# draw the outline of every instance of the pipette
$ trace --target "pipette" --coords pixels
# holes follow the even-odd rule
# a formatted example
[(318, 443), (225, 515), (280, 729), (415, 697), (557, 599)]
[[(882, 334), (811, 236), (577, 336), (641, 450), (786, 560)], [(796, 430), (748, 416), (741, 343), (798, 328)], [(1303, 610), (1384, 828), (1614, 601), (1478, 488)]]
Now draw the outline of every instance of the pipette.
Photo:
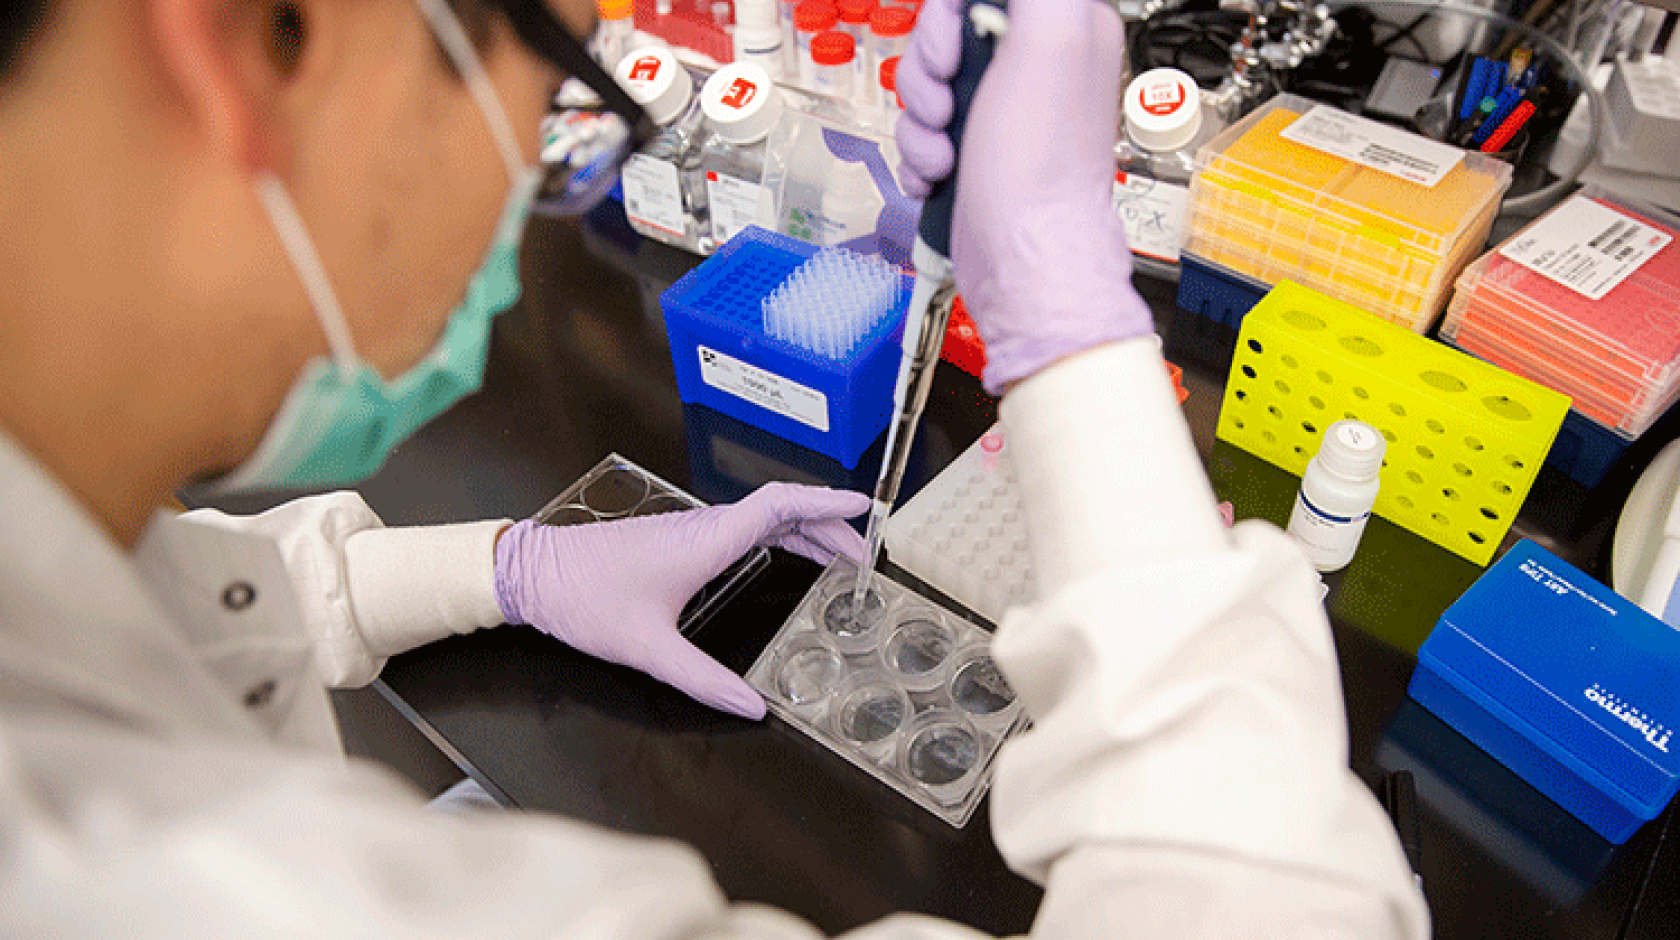
[[(853, 615), (864, 610), (865, 593), (871, 581), (884, 534), (884, 523), (897, 497), (943, 343), (955, 290), (950, 277), (950, 240), (954, 206), (955, 176), (936, 183), (923, 205), (913, 257), (917, 273), (903, 333), (903, 354), (894, 394), (894, 420), (889, 426), (883, 461), (866, 528), (866, 548), (852, 598)], [(993, 54), (996, 40), (1007, 28), (1005, 0), (964, 0), (963, 48), (958, 71), (952, 78), (953, 114), (947, 131), (959, 154), (973, 97)]]

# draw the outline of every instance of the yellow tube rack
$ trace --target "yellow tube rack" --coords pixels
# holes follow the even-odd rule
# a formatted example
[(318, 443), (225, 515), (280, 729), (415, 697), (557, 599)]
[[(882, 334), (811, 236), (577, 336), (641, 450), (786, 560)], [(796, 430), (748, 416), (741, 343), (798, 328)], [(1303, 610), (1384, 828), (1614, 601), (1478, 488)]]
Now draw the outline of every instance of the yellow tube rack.
[(1481, 565), (1489, 562), (1528, 493), (1568, 411), (1570, 398), (1287, 280), (1276, 286), (1244, 317), (1220, 415), (1217, 437), (1301, 476), (1330, 424), (1348, 417), (1377, 427), (1389, 442), (1374, 513)]

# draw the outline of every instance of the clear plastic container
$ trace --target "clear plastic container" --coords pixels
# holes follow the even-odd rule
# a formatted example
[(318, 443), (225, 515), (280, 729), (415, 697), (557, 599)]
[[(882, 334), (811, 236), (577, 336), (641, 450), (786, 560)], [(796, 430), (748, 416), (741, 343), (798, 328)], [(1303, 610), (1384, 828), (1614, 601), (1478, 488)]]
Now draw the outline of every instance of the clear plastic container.
[(850, 36), (853, 42), (851, 97), (861, 104), (874, 103), (874, 70), (870, 63), (869, 40), (870, 19), (877, 7), (877, 0), (835, 0), (840, 22), (836, 28)]
[(621, 172), (627, 218), (632, 228), (642, 235), (700, 254), (709, 254), (713, 248), (707, 191), (701, 166), (701, 150), (708, 136), (692, 76), (662, 45), (635, 50), (620, 61), (614, 77), (663, 129), (650, 143), (627, 160)]
[(915, 209), (890, 182), (898, 151), (891, 138), (860, 129), (855, 122), (830, 116), (839, 112), (824, 107), (819, 113), (790, 113), (772, 135), (767, 156), (767, 182), (776, 192), (778, 231), (817, 245), (846, 248), (861, 254), (879, 254), (893, 264), (906, 265), (915, 235)]
[(795, 56), (797, 63), (797, 80), (800, 88), (812, 90), (816, 75), (811, 45), (815, 36), (834, 29), (838, 23), (838, 10), (827, 0), (803, 0), (795, 9)]
[(814, 64), (810, 90), (814, 93), (838, 99), (850, 99), (853, 93), (856, 69), (855, 62), (856, 42), (849, 34), (836, 30), (829, 30), (813, 37), (811, 41), (811, 56)]
[(880, 6), (873, 11), (870, 18), (868, 47), (870, 54), (870, 63), (877, 75), (882, 63), (900, 57), (907, 48), (910, 35), (916, 22), (916, 12), (904, 7), (892, 6)]
[[(539, 523), (557, 526), (578, 525), (702, 508), (707, 504), (616, 454), (610, 454), (532, 517)], [(756, 547), (703, 587), (683, 609), (677, 622), (683, 636), (694, 636), (729, 601), (770, 565), (769, 550)]]
[[(1218, 135), (1197, 154), (1197, 173), (1192, 180), (1184, 249), (1264, 281), (1294, 280), (1419, 333), (1428, 331), (1445, 306), (1455, 277), (1482, 247), (1511, 177), (1511, 166), (1484, 154), (1463, 152), (1284, 94)], [(1305, 131), (1326, 125), (1325, 118), (1335, 118), (1339, 128), (1373, 136), (1361, 162), (1301, 141)], [(1441, 166), (1445, 172), (1431, 186), (1415, 166)], [(1386, 170), (1368, 164), (1393, 153)]]
[(883, 60), (877, 70), (882, 105), (881, 109), (884, 131), (889, 134), (895, 133), (898, 118), (903, 114), (903, 103), (897, 92), (897, 72), (901, 57), (894, 56)]
[(990, 635), (974, 623), (877, 574), (868, 592), (868, 616), (858, 625), (851, 616), (852, 593), (859, 572), (844, 558), (830, 565), (747, 674), (747, 681), (763, 694), (770, 710), (837, 754), (958, 828), (967, 822), (989, 786), (993, 761), (1002, 742), (1027, 724), (1021, 707), (989, 656)]

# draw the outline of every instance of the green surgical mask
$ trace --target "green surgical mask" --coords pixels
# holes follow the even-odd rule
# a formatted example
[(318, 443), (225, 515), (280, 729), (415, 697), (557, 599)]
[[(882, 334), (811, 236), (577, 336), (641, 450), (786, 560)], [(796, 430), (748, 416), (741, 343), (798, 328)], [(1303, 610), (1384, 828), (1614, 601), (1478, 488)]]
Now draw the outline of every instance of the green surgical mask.
[(307, 363), (257, 449), (243, 464), (211, 486), (217, 492), (275, 489), (316, 489), (356, 483), (374, 474), (396, 445), (482, 384), (493, 317), (519, 299), (518, 248), (540, 173), (524, 162), (507, 116), (459, 23), (443, 0), (416, 0), (422, 12), (474, 98), (495, 139), (511, 182), (493, 243), (434, 349), (405, 373), (388, 381), (355, 352), (343, 312), (313, 242), (283, 184), (269, 173), (256, 180), (257, 193), (310, 298), (333, 355)]

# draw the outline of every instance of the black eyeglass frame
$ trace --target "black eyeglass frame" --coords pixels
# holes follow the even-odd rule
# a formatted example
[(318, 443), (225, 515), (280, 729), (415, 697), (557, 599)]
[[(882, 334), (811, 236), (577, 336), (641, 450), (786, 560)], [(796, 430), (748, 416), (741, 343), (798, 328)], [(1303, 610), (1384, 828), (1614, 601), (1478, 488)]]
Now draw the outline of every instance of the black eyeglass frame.
[(620, 163), (653, 139), (658, 129), (649, 116), (588, 52), (583, 42), (571, 34), (544, 0), (489, 0), (505, 16), (518, 39), (531, 51), (568, 76), (584, 83), (603, 101), (606, 110), (623, 121), (630, 137), (618, 158)]

